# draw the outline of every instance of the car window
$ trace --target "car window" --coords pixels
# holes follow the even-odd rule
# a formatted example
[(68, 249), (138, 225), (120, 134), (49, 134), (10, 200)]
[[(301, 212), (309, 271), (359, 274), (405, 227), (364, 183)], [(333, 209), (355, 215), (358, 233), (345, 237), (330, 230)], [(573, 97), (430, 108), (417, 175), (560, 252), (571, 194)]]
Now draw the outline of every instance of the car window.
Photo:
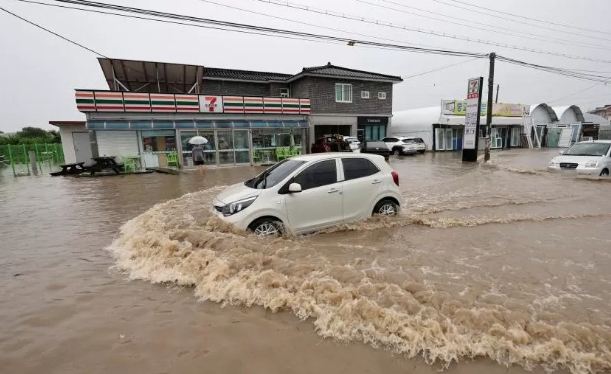
[(385, 138), (384, 137), (383, 142), (396, 142), (400, 140), (396, 138), (395, 138)]
[(342, 163), (344, 171), (344, 178), (346, 181), (365, 177), (372, 175), (380, 171), (379, 170), (376, 165), (369, 160), (364, 158), (343, 158)]
[(605, 155), (609, 151), (611, 144), (605, 143), (593, 143), (578, 143), (574, 145), (570, 148), (564, 153), (565, 155), (582, 156), (601, 156)]
[(256, 189), (264, 189), (273, 187), (283, 180), (299, 167), (305, 163), (305, 161), (290, 159), (286, 159), (276, 164), (257, 176), (245, 182), (245, 186)]
[(304, 191), (310, 189), (329, 185), (337, 182), (337, 175), (336, 160), (332, 159), (319, 162), (307, 168), (294, 178), (294, 182), (299, 183)]

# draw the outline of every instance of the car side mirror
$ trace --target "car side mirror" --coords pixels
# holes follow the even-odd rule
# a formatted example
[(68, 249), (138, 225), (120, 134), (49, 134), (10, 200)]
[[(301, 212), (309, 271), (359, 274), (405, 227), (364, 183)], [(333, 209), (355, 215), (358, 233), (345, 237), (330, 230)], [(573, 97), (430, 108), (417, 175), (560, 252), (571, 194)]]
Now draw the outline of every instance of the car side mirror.
[(559, 151), (559, 154), (562, 155), (566, 152), (565, 151), (561, 151), (563, 150)]
[(291, 183), (288, 189), (289, 193), (297, 193), (302, 192), (302, 188), (300, 184), (298, 183)]

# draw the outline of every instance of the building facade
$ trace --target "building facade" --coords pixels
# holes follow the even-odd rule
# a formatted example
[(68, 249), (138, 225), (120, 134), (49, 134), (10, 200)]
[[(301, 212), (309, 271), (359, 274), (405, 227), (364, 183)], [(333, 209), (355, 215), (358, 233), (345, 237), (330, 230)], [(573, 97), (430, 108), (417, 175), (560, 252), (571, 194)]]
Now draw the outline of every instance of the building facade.
[(392, 88), (402, 78), (340, 67), (329, 64), (317, 67), (305, 68), (297, 74), (288, 74), (242, 70), (210, 68), (201, 66), (100, 58), (99, 62), (110, 90), (76, 90), (75, 97), (78, 110), (86, 115), (84, 129), (63, 125), (62, 141), (74, 145), (66, 159), (90, 163), (91, 155), (125, 157), (139, 157), (142, 167), (192, 166), (190, 139), (197, 135), (205, 137), (209, 142), (203, 146), (207, 165), (229, 165), (271, 163), (293, 155), (308, 152), (310, 143), (324, 134), (360, 135), (365, 138), (375, 140), (385, 137), (389, 118), (392, 114)]

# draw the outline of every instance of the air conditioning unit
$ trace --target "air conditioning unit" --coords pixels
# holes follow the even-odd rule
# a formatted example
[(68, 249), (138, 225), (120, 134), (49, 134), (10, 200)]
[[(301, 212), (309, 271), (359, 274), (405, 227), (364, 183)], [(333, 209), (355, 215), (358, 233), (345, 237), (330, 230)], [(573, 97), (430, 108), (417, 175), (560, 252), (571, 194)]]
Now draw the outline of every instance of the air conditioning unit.
[(286, 98), (290, 97), (290, 93), (288, 88), (281, 88), (280, 91), (280, 97)]

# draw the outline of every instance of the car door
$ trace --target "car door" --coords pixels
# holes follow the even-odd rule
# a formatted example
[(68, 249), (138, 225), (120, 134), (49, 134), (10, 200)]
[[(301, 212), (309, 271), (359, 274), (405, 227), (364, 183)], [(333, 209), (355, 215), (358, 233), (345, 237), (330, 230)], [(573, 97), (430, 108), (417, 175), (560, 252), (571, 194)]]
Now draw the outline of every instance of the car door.
[(317, 230), (341, 223), (343, 219), (342, 185), (338, 181), (338, 159), (334, 158), (319, 161), (309, 166), (300, 172), (293, 178), (292, 182), (301, 184), (302, 192), (287, 194), (285, 201), (288, 219), (292, 230), (296, 233), (303, 233)]
[(400, 142), (399, 138), (387, 137), (382, 140), (387, 145), (388, 149), (392, 151), (392, 150), (394, 146), (399, 144)]
[(343, 172), (342, 176), (343, 202), (344, 221), (350, 221), (366, 218), (371, 216), (372, 205), (383, 187), (382, 173), (376, 165), (366, 158), (345, 157), (341, 159)]

